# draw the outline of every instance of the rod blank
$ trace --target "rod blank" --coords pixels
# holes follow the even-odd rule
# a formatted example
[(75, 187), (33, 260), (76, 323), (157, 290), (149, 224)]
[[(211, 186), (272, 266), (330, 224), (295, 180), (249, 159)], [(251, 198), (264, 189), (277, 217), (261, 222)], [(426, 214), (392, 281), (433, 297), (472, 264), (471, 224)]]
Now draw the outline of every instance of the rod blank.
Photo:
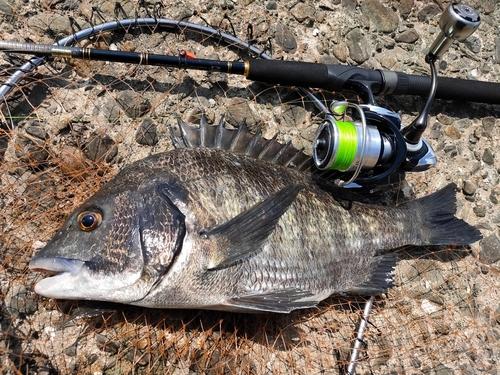
[(176, 56), (162, 55), (139, 52), (131, 52), (104, 50), (96, 49), (64, 46), (26, 43), (0, 41), (0, 50), (8, 52), (32, 54), (37, 56), (58, 57), (72, 59), (97, 60), (148, 65), (167, 66), (200, 70), (213, 71), (243, 75), (245, 72), (245, 62), (236, 62), (188, 58), (183, 56)]

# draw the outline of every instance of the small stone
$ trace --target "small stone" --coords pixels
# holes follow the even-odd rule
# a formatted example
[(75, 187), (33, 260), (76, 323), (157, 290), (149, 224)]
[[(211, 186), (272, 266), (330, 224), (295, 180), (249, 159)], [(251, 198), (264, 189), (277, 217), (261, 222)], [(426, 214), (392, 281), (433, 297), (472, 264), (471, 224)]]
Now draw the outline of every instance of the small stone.
[(487, 164), (489, 165), (493, 165), (495, 160), (494, 155), (491, 150), (490, 148), (486, 148), (482, 156), (482, 161)]
[(64, 349), (65, 354), (71, 357), (72, 357), (76, 356), (77, 352), (77, 344), (75, 341), (75, 343), (68, 347)]
[(266, 9), (269, 10), (276, 10), (277, 8), (277, 3), (274, 1), (268, 1), (266, 4)]
[(31, 120), (26, 123), (26, 124), (24, 128), (26, 132), (26, 133), (42, 140), (46, 140), (49, 138), (48, 135), (47, 131), (43, 128), (39, 122), (35, 120)]
[(308, 5), (304, 3), (300, 2), (295, 6), (291, 9), (291, 13), (298, 22), (302, 22), (308, 19), (310, 20), (314, 19), (314, 9)]
[(486, 215), (486, 206), (482, 205), (478, 205), (473, 208), (473, 211), (477, 217), (485, 217)]
[(114, 141), (111, 137), (104, 133), (95, 132), (90, 136), (90, 140), (86, 144), (83, 150), (84, 154), (91, 160), (98, 162), (107, 161), (105, 162), (110, 162), (114, 159), (118, 152), (118, 148)]
[(481, 50), (482, 44), (480, 39), (474, 36), (469, 36), (464, 42), (464, 43), (468, 48), (470, 51), (476, 54), (480, 52)]
[(144, 116), (151, 108), (151, 103), (147, 99), (136, 93), (132, 91), (124, 91), (117, 95), (116, 100), (123, 109), (128, 116), (134, 119)]
[(4, 0), (0, 0), (0, 12), (1, 12), (8, 15), (12, 15), (14, 14), (14, 10), (12, 6), (6, 1)]
[(28, 164), (32, 168), (39, 168), (46, 162), (49, 157), (48, 146), (45, 141), (40, 141), (36, 139), (26, 135), (19, 135), (15, 142), (15, 154), (17, 158), (21, 161)]
[(452, 125), (448, 125), (444, 127), (444, 133), (452, 139), (457, 140), (461, 138), (461, 132)]
[(348, 32), (346, 36), (346, 40), (349, 51), (350, 57), (356, 62), (360, 64), (368, 60), (371, 54), (369, 42), (358, 27)]
[(135, 138), (137, 143), (148, 146), (153, 146), (157, 144), (159, 140), (157, 133), (157, 127), (153, 120), (149, 118), (145, 118), (141, 123), (136, 133)]
[(309, 112), (301, 106), (295, 106), (286, 104), (282, 106), (282, 121), (285, 126), (295, 128), (305, 123), (306, 119), (308, 118)]
[(500, 260), (500, 241), (494, 233), (485, 238), (481, 242), (481, 251), (479, 255), (479, 259), (483, 262), (490, 264), (495, 263)]
[(444, 114), (438, 114), (437, 117), (438, 121), (442, 124), (444, 125), (448, 125), (452, 124), (453, 120), (448, 115)]
[(119, 342), (112, 340), (110, 340), (105, 336), (101, 334), (96, 334), (95, 337), (98, 348), (113, 355), (117, 354), (120, 348), (120, 346)]
[(489, 196), (490, 202), (494, 204), (498, 204), (498, 202), (499, 202), (497, 197), (494, 191), (492, 191)]
[(229, 101), (226, 111), (226, 119), (232, 126), (238, 127), (245, 122), (248, 128), (254, 132), (257, 132), (262, 124), (261, 120), (256, 116), (250, 107), (247, 100), (243, 98), (234, 98)]
[(370, 20), (374, 28), (379, 31), (387, 33), (392, 32), (396, 30), (399, 24), (399, 17), (392, 9), (385, 6), (378, 0), (364, 0), (361, 8), (363, 15), (367, 16)]
[(487, 116), (489, 117), (484, 117), (482, 120), (482, 125), (484, 129), (485, 132), (491, 133), (494, 129), (496, 121), (494, 117), (492, 116)]
[(84, 156), (83, 152), (79, 149), (75, 147), (71, 146), (64, 146), (60, 152), (58, 156), (57, 163), (62, 173), (67, 177), (75, 179), (79, 181), (83, 181), (87, 177), (89, 168), (90, 166), (88, 160)]
[(398, 5), (398, 9), (401, 15), (404, 19), (406, 19), (410, 13), (414, 5), (414, 0), (401, 0)]
[(283, 48), (284, 52), (291, 52), (297, 50), (297, 43), (295, 38), (291, 30), (285, 25), (281, 24), (277, 24), (275, 27), (275, 31), (274, 35), (276, 42), (279, 46)]
[(222, 9), (225, 10), (230, 10), (234, 9), (234, 3), (232, 1), (228, 0), (223, 0), (221, 6)]
[(476, 184), (469, 180), (468, 180), (464, 182), (463, 189), (464, 194), (469, 195), (474, 195), (478, 188), (478, 187)]
[(405, 31), (404, 31), (396, 36), (395, 38), (396, 42), (408, 43), (412, 43), (416, 42), (419, 38), (419, 36), (417, 32), (413, 29), (409, 29)]

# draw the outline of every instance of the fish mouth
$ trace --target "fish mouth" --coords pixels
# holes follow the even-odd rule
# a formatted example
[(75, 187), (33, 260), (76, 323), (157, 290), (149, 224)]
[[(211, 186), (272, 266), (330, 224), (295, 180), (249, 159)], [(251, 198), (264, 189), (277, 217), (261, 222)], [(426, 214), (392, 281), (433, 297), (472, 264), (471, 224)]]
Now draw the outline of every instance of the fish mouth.
[(50, 275), (58, 275), (62, 273), (69, 273), (73, 275), (77, 274), (80, 270), (85, 262), (77, 259), (57, 258), (35, 258), (30, 261), (29, 268), (36, 272), (44, 272)]
[(47, 258), (41, 257), (32, 259), (29, 265), (30, 269), (36, 272), (42, 272), (48, 274), (49, 277), (43, 279), (36, 284), (35, 291), (39, 294), (47, 296), (52, 296), (51, 290), (58, 285), (63, 285), (68, 282), (71, 277), (79, 273), (85, 263), (85, 262), (77, 259), (57, 258)]

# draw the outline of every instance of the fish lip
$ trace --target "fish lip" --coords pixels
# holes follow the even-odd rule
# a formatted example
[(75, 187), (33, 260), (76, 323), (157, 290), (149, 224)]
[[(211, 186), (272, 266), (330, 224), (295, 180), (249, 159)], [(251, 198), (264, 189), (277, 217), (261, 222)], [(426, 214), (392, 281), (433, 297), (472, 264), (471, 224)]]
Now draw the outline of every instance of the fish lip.
[(72, 293), (68, 293), (72, 286), (74, 277), (79, 274), (83, 267), (85, 262), (81, 260), (68, 258), (50, 257), (35, 257), (30, 262), (29, 267), (32, 271), (43, 272), (49, 275), (41, 280), (35, 285), (34, 289), (36, 293), (50, 298), (63, 298), (70, 297)]
[(52, 257), (51, 258), (41, 257), (36, 257), (31, 260), (29, 267), (32, 271), (44, 272), (49, 273), (54, 275), (58, 275), (66, 273), (73, 275), (77, 274), (81, 269), (85, 263), (84, 261), (76, 259)]

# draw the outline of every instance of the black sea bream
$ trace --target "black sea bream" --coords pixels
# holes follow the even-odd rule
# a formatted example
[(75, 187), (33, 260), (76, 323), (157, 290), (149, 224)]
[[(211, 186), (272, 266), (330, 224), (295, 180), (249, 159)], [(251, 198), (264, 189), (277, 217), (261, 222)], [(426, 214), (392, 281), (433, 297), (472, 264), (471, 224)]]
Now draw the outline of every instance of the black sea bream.
[(181, 136), (174, 138), (185, 147), (148, 157), (128, 166), (71, 215), (45, 248), (35, 255), (30, 264), (31, 269), (56, 274), (40, 281), (35, 288), (36, 293), (53, 298), (109, 301), (155, 308), (189, 308), (255, 312), (260, 311), (285, 312), (313, 306), (330, 295), (340, 293), (375, 294), (384, 292), (391, 284), (391, 276), (397, 258), (390, 250), (406, 245), (470, 244), (481, 239), (480, 231), (454, 216), (456, 209), (455, 188), (452, 184), (429, 196), (394, 207), (356, 202), (343, 203), (332, 189), (317, 185), (311, 175), (310, 158), (294, 149), (249, 133), (243, 125), (239, 131), (208, 125), (204, 118), (199, 128), (190, 127), (180, 121)]

